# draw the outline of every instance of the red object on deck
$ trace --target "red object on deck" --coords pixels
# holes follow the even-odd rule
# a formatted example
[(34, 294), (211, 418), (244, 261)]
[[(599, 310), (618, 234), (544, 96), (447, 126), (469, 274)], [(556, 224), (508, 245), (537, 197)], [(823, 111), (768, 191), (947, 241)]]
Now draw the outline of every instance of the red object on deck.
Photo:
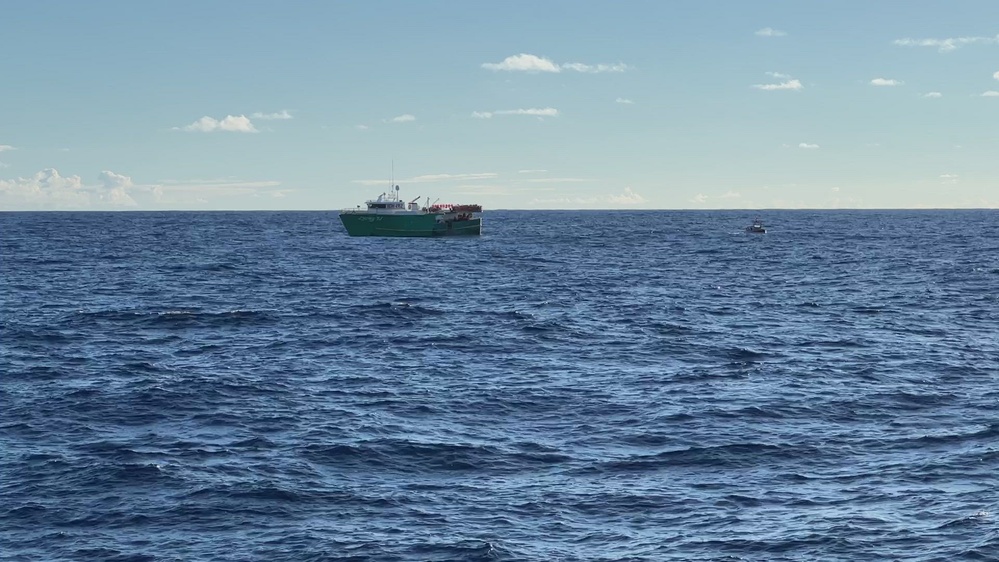
[(457, 213), (467, 213), (482, 212), (482, 208), (481, 205), (473, 204), (465, 204), (457, 205), (447, 203), (449, 204), (435, 204), (429, 207), (430, 210), (435, 211), (440, 210)]

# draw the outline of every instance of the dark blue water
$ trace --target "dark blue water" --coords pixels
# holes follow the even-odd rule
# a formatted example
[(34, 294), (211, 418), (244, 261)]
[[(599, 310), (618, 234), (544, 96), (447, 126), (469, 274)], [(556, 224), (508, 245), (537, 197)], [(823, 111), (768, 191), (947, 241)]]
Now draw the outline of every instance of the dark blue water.
[(490, 212), (479, 238), (393, 239), (347, 237), (334, 213), (2, 213), (0, 305), (0, 557), (16, 560), (998, 560), (999, 546), (999, 213), (994, 211), (846, 212), (767, 212), (768, 235), (743, 233), (753, 214), (733, 212)]

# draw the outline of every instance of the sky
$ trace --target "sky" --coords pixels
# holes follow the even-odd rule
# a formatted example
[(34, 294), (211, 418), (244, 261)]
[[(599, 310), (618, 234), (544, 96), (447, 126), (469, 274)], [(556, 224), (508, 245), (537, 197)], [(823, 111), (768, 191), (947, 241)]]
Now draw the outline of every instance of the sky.
[(375, 0), (355, 1), (7, 0), (0, 15), (4, 54), (0, 59), (0, 210), (329, 210), (357, 206), (398, 184), (402, 199), (477, 204), (499, 209), (999, 208), (999, 4), (996, 0), (811, 2), (800, 0), (553, 1)]

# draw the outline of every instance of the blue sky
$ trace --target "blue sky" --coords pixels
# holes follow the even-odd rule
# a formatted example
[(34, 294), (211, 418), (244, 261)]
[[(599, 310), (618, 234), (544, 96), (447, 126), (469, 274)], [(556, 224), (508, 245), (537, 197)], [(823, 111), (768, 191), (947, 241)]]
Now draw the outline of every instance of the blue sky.
[(404, 198), (427, 197), (445, 202), (476, 202), (493, 209), (602, 208), (677, 209), (999, 207), (999, 1), (711, 1), (535, 2), (395, 1), (334, 2), (28, 0), (5, 2), (0, 27), (7, 46), (0, 62), (0, 209), (332, 209), (355, 206), (387, 189), (393, 174)]

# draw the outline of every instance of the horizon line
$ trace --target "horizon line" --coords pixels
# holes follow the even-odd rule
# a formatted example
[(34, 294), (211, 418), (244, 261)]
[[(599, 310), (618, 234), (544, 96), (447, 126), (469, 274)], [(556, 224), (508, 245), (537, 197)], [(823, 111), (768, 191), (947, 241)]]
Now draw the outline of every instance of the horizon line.
[[(837, 207), (833, 208), (823, 207), (807, 207), (725, 208), (701, 208), (680, 207), (676, 208), (505, 208), (487, 209), (482, 213), (495, 212), (614, 212), (665, 212), (688, 211), (705, 212), (718, 211), (733, 212), (802, 211), (999, 211), (999, 207)], [(261, 212), (328, 213), (341, 212), (342, 208), (332, 209), (60, 209), (8, 210), (0, 209), (0, 214), (5, 213), (209, 213), (252, 213)]]

